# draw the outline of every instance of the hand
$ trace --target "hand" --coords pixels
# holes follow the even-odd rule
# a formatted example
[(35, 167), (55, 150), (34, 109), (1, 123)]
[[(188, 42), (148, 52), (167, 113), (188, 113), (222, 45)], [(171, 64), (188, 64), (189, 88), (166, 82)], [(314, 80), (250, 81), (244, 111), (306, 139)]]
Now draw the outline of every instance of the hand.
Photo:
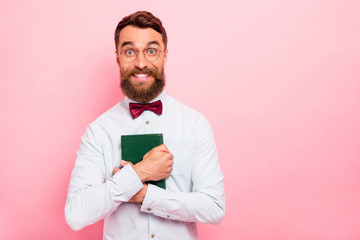
[(142, 203), (143, 202), (147, 191), (148, 186), (149, 185), (144, 183), (143, 186), (143, 188), (132, 197), (129, 201), (130, 202)]
[(119, 170), (120, 172), (121, 168), (115, 168), (112, 173), (114, 176)]
[[(132, 197), (129, 201), (129, 202), (133, 202), (142, 203), (145, 197), (147, 190), (148, 185), (144, 183), (143, 186), (143, 188)], [(124, 166), (128, 164), (131, 164), (133, 167), (133, 164), (132, 163), (121, 160), (121, 165)], [(114, 175), (122, 169), (120, 168), (115, 168), (112, 173)]]
[(138, 175), (142, 182), (151, 181), (156, 181), (161, 180), (170, 176), (173, 168), (173, 160), (174, 156), (170, 152), (164, 144), (161, 145), (154, 148), (144, 155), (143, 159), (133, 167), (135, 171)]
[(130, 162), (126, 162), (128, 161), (121, 160), (120, 163), (121, 163), (121, 167), (115, 168), (112, 172), (113, 176), (114, 175), (119, 171), (125, 166), (128, 164), (130, 164), (133, 168), (134, 165)]

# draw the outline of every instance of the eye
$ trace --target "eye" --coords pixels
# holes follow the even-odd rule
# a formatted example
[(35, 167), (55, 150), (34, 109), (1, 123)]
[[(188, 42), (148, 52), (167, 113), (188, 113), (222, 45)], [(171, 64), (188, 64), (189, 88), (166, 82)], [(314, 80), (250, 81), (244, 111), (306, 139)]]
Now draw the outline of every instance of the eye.
[(130, 48), (131, 49), (127, 49), (123, 50), (123, 54), (127, 56), (132, 56), (136, 54), (136, 51), (135, 50)]
[(148, 48), (146, 52), (148, 55), (156, 55), (156, 54), (158, 50), (155, 48)]

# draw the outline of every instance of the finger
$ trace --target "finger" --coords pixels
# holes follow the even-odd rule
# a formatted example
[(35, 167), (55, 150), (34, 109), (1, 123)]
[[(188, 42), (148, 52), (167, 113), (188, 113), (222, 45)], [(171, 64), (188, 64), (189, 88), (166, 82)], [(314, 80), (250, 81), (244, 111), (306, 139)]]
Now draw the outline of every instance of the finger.
[(123, 167), (130, 163), (131, 162), (124, 161), (126, 160), (121, 160), (120, 163), (122, 167)]
[(121, 169), (122, 168), (127, 165), (129, 165), (133, 166), (135, 165), (131, 162), (123, 160), (120, 161), (121, 165)]
[(115, 168), (112, 173), (114, 176), (119, 170), (120, 172), (120, 168)]

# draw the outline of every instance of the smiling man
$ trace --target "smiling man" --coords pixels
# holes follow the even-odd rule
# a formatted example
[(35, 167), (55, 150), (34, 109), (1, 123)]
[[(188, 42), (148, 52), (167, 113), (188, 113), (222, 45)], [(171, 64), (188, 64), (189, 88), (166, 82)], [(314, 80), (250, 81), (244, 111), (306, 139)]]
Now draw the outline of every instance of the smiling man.
[[(163, 70), (167, 57), (167, 50), (160, 34), (152, 28), (140, 28), (136, 26), (129, 25), (122, 29), (118, 37), (122, 40), (117, 47), (117, 60), (121, 73), (121, 88), (126, 96), (136, 101), (145, 103), (150, 101), (156, 97), (162, 92), (165, 85), (164, 68)], [(138, 49), (143, 49), (140, 54)]]
[[(120, 69), (121, 85), (125, 98), (89, 125), (82, 139), (74, 169), (71, 176), (65, 208), (66, 221), (72, 229), (78, 230), (105, 218), (103, 239), (135, 239), (197, 239), (196, 222), (216, 224), (222, 220), (225, 212), (225, 201), (223, 181), (223, 175), (218, 162), (214, 137), (208, 121), (199, 113), (167, 95), (164, 90), (165, 84), (164, 66), (167, 60), (167, 36), (160, 20), (148, 12), (141, 11), (123, 18), (119, 23), (115, 31), (116, 61)], [(141, 161), (134, 165), (121, 159), (121, 135), (147, 134), (162, 133), (165, 143), (154, 148), (144, 155)], [(166, 183), (165, 189), (148, 182), (164, 179)]]

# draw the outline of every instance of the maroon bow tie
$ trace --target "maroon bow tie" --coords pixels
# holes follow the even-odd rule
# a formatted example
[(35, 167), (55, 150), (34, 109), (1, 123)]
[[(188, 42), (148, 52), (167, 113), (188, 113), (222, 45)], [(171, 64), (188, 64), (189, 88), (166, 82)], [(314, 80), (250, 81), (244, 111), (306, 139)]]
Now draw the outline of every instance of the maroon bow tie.
[(135, 103), (129, 103), (130, 112), (133, 118), (134, 119), (140, 116), (143, 112), (143, 111), (148, 110), (152, 111), (157, 114), (159, 115), (162, 114), (162, 102), (159, 100), (152, 103), (145, 104)]

